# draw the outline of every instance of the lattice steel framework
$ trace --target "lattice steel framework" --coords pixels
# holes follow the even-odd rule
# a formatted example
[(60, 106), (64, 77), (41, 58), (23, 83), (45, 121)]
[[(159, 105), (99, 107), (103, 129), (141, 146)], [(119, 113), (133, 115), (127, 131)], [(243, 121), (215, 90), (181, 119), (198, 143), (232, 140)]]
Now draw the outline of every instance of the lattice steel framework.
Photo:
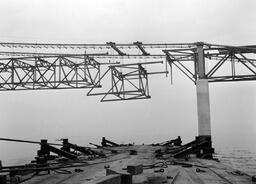
[(60, 89), (100, 87), (100, 85), (94, 85), (98, 82), (100, 75), (100, 64), (92, 58), (86, 55), (82, 56), (66, 56), (63, 55), (59, 56), (42, 56), (13, 58), (7, 59), (2, 59), (0, 65), (0, 91), (9, 90), (31, 90), (54, 89)]
[[(199, 79), (206, 79), (210, 82), (245, 81), (256, 79), (256, 60), (255, 56), (256, 50), (256, 46), (231, 46), (211, 44), (201, 42), (191, 43), (157, 44), (144, 44), (140, 42), (135, 42), (131, 44), (117, 44), (113, 42), (108, 42), (105, 44), (51, 44), (17, 43), (0, 43), (0, 91), (15, 90), (63, 89), (84, 88), (91, 88), (88, 93), (89, 96), (96, 95), (103, 95), (102, 101), (141, 99), (150, 98), (148, 80), (148, 75), (168, 73), (172, 75), (174, 66), (195, 83)], [(95, 92), (95, 88), (100, 88), (102, 81), (107, 78), (110, 82), (110, 88), (103, 92)], [(164, 70), (157, 68), (154, 72), (144, 66), (151, 64), (161, 64), (165, 61)], [(198, 64), (198, 51), (199, 47), (203, 53), (203, 64)]]
[(102, 102), (107, 101), (127, 100), (136, 99), (143, 99), (150, 98), (149, 92), (148, 79), (148, 75), (159, 74), (166, 73), (166, 71), (160, 72), (150, 72), (150, 73), (142, 66), (144, 65), (155, 64), (164, 63), (160, 61), (159, 62), (155, 61), (155, 62), (140, 63), (113, 65), (109, 66), (108, 70), (104, 73), (106, 74), (110, 72), (111, 81), (111, 85), (110, 89), (106, 92), (102, 93), (94, 93), (92, 92), (94, 88), (93, 88), (89, 91), (87, 95), (89, 96), (96, 95), (104, 95), (102, 99), (101, 100)]
[[(210, 82), (216, 82), (239, 81), (247, 81), (256, 79), (256, 66), (254, 62), (256, 61), (255, 55), (256, 51), (255, 47), (239, 47), (223, 46), (206, 44), (199, 42), (195, 45), (203, 47), (204, 61), (204, 68), (205, 72), (201, 75), (199, 75), (199, 66), (197, 60), (197, 48), (182, 49), (178, 49), (162, 50), (166, 54), (166, 58), (171, 68), (174, 66), (178, 68), (182, 72), (191, 80), (196, 83), (197, 79), (202, 78), (206, 79)], [(225, 73), (217, 73), (225, 64), (229, 64), (230, 70), (225, 69)], [(238, 72), (235, 70), (240, 67), (244, 67), (245, 70)], [(192, 68), (186, 67), (186, 63), (192, 63)], [(208, 63), (208, 71), (205, 69)]]

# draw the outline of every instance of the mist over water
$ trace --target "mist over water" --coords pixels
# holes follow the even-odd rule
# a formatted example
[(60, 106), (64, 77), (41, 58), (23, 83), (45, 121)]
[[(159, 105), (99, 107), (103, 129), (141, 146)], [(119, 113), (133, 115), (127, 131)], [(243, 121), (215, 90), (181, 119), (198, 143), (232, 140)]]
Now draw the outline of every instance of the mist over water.
[(223, 164), (228, 165), (235, 169), (239, 170), (251, 175), (256, 175), (256, 152), (248, 149), (231, 148), (227, 147), (225, 148), (217, 149), (216, 156)]

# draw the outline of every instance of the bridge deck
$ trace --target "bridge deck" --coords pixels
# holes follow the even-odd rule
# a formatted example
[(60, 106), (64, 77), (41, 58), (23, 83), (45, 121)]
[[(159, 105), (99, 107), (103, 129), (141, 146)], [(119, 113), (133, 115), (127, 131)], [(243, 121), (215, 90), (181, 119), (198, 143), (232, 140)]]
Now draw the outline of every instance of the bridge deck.
[[(45, 184), (49, 183), (62, 184), (76, 184), (95, 183), (106, 176), (106, 171), (105, 167), (109, 167), (109, 169), (119, 172), (126, 173), (124, 169), (128, 165), (143, 164), (144, 166), (143, 173), (132, 176), (132, 183), (157, 183), (184, 184), (189, 183), (194, 184), (221, 184), (228, 183), (237, 184), (235, 183), (244, 184), (252, 183), (250, 177), (243, 173), (240, 173), (233, 169), (213, 160), (207, 160), (192, 158), (185, 162), (184, 159), (174, 160), (169, 158), (163, 160), (155, 158), (154, 153), (156, 149), (159, 149), (159, 146), (151, 146), (143, 145), (141, 146), (120, 147), (115, 149), (119, 150), (119, 154), (111, 155), (106, 158), (89, 161), (87, 165), (69, 168), (64, 169), (71, 172), (66, 174), (63, 170), (58, 173), (52, 171), (51, 174), (43, 175), (43, 172), (29, 180), (22, 183), (27, 184)], [(146, 168), (144, 167), (152, 165), (158, 162), (167, 163), (167, 167)], [(137, 155), (129, 155), (131, 149), (137, 150)], [(81, 172), (74, 172), (77, 168), (81, 169)], [(171, 164), (171, 161), (176, 161), (176, 164)], [(157, 172), (161, 169), (165, 172)], [(186, 162), (188, 166), (184, 165)]]

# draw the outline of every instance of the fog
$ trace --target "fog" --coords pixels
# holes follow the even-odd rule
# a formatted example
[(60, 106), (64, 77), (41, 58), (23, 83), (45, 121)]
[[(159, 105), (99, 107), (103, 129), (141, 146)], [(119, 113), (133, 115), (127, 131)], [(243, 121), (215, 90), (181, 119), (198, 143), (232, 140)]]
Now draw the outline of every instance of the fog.
[[(104, 43), (111, 41), (118, 43), (132, 43), (137, 40), (146, 43), (167, 43), (203, 41), (213, 43), (235, 45), (244, 45), (255, 44), (256, 40), (255, 34), (256, 30), (255, 21), (256, 13), (254, 9), (256, 2), (252, 0), (217, 0), (213, 1), (195, 0), (136, 0), (107, 0), (37, 0), (33, 1), (25, 0), (0, 0), (0, 42), (90, 43)], [(16, 91), (0, 93), (0, 133), (1, 137), (34, 140), (38, 141), (43, 138), (53, 141), (66, 137), (85, 146), (91, 141), (98, 143), (103, 135), (117, 142), (128, 143), (126, 142), (145, 143), (160, 142), (181, 136), (184, 143), (193, 140), (197, 133), (196, 86), (180, 72), (175, 69), (174, 74), (174, 82), (172, 86), (170, 77), (160, 76), (150, 76), (150, 87), (151, 99), (131, 101), (101, 103), (99, 97), (87, 97), (85, 89), (73, 90)], [(256, 127), (255, 123), (256, 115), (256, 90), (255, 81), (250, 82), (216, 83), (210, 84), (210, 92), (211, 114), (213, 143), (215, 147), (222, 147), (229, 146), (256, 150), (253, 140), (256, 134)], [(0, 142), (0, 160), (29, 154), (37, 147), (21, 144)]]

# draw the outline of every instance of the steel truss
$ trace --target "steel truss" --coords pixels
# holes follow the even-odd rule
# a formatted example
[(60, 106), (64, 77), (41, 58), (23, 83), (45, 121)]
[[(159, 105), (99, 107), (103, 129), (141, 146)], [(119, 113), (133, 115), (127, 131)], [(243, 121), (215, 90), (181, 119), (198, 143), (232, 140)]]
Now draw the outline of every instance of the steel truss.
[[(105, 44), (45, 44), (23, 43), (0, 43), (0, 91), (15, 90), (63, 89), (84, 88), (91, 88), (88, 93), (88, 96), (99, 95), (103, 95), (102, 101), (109, 101), (139, 99), (145, 99), (150, 98), (148, 82), (148, 76), (154, 74), (167, 74), (169, 64), (171, 77), (174, 66), (195, 83), (199, 79), (205, 78), (210, 82), (243, 81), (256, 80), (256, 60), (255, 56), (256, 50), (256, 46), (233, 46), (210, 44), (201, 42), (191, 43), (155, 44), (144, 44), (140, 42), (135, 42), (131, 44), (117, 44), (113, 42), (108, 42)], [(166, 65), (165, 71), (158, 69), (152, 72), (144, 66), (148, 64), (162, 64), (164, 60)], [(100, 88), (104, 78), (110, 81), (110, 87), (104, 92), (95, 92), (96, 88)], [(203, 65), (198, 63), (198, 49), (203, 50)], [(128, 63), (120, 64), (119, 59)], [(35, 53), (33, 49), (38, 49)], [(159, 58), (163, 59), (159, 63)], [(219, 72), (224, 68), (224, 72)], [(226, 70), (227, 65), (230, 69)], [(241, 67), (245, 69), (240, 71)], [(109, 67), (102, 67), (106, 65)], [(207, 64), (208, 70), (206, 68)]]
[[(10, 56), (14, 57), (21, 56), (34, 56), (34, 55), (38, 56), (61, 55), (63, 51), (69, 54), (83, 54), (86, 50), (86, 54), (90, 54), (94, 55), (94, 58), (101, 58), (105, 59), (110, 58), (142, 58), (140, 57), (149, 58), (164, 58), (165, 56), (162, 52), (161, 53), (162, 49), (175, 48), (188, 48), (193, 47), (193, 43), (175, 43), (169, 44), (165, 43), (161, 44), (144, 44), (141, 42), (135, 42), (131, 44), (117, 44), (113, 42), (108, 42), (105, 44), (62, 44), (34, 43), (6, 43), (0, 42), (0, 56)], [(96, 50), (97, 54), (94, 54)]]
[[(173, 65), (180, 70), (184, 74), (192, 81), (196, 83), (197, 79), (201, 78), (208, 79), (209, 82), (216, 82), (239, 81), (247, 81), (256, 79), (256, 75), (255, 54), (253, 58), (252, 55), (256, 53), (256, 49), (252, 48), (243, 47), (239, 47), (223, 46), (205, 44), (201, 43), (196, 44), (203, 46), (204, 54), (204, 66), (206, 63), (211, 64), (210, 68), (201, 76), (199, 74), (199, 66), (197, 62), (197, 48), (183, 49), (178, 49), (162, 50), (166, 55), (166, 59), (170, 66), (172, 71)], [(230, 74), (226, 69), (225, 73), (217, 73), (225, 64), (228, 64), (230, 68)], [(236, 72), (236, 68), (238, 68), (241, 66), (247, 70), (242, 73)], [(188, 68), (188, 62), (190, 66)], [(206, 66), (203, 67), (206, 68)]]
[(31, 90), (54, 89), (60, 89), (100, 87), (100, 85), (95, 85), (98, 81), (100, 77), (100, 64), (92, 58), (86, 55), (82, 56), (61, 56), (36, 57), (27, 57), (4, 59), (0, 60), (0, 91), (13, 90)]
[(154, 61), (156, 62), (139, 63), (127, 64), (117, 65), (113, 65), (109, 66), (109, 68), (105, 73), (103, 76), (104, 78), (107, 73), (110, 73), (111, 81), (111, 85), (110, 89), (106, 92), (102, 93), (92, 93), (92, 92), (94, 88), (91, 89), (87, 94), (88, 96), (99, 95), (104, 95), (102, 99), (101, 100), (102, 102), (109, 101), (129, 100), (136, 99), (145, 99), (150, 98), (149, 91), (148, 79), (148, 75), (159, 74), (166, 73), (166, 71), (160, 72), (149, 72), (141, 65), (155, 64), (164, 63), (161, 61)]

